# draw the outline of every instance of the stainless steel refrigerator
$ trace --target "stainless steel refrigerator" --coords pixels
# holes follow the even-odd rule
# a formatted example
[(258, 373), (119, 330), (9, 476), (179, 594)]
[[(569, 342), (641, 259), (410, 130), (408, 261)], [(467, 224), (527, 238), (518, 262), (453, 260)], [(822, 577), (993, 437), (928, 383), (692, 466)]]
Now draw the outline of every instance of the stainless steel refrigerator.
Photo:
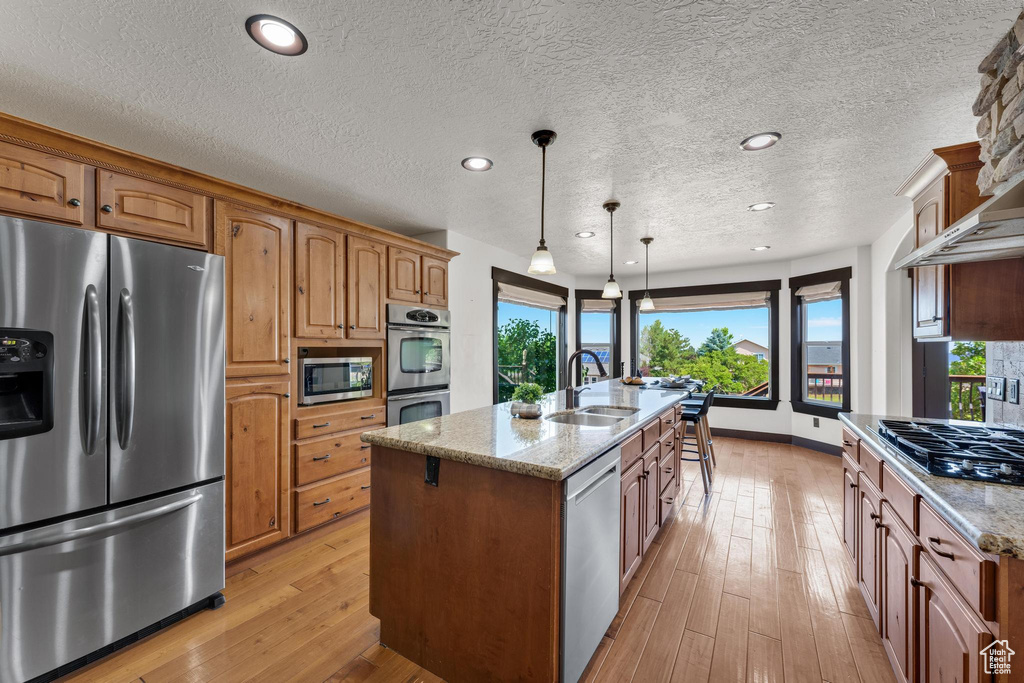
[(206, 606), (216, 606), (224, 583), (224, 258), (192, 250), (0, 216), (0, 682), (24, 681), (65, 672)]

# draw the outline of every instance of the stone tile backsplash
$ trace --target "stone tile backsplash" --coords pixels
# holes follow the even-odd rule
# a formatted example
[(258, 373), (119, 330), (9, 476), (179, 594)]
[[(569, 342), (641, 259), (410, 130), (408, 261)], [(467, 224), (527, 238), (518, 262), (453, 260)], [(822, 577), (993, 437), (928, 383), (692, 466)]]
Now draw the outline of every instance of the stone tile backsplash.
[[(1013, 379), (1020, 379), (1024, 390), (1024, 342), (989, 342), (986, 346), (986, 371), (988, 376), (1005, 377), (1008, 382)], [(1008, 401), (1003, 401), (988, 401), (986, 405), (986, 420), (990, 423), (1003, 423), (1024, 426), (1024, 404), (1012, 404)]]

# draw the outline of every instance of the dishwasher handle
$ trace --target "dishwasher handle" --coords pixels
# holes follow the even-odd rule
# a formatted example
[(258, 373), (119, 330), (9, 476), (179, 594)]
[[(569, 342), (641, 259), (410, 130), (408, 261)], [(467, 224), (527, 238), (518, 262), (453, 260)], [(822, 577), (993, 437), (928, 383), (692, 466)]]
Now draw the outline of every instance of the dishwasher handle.
[(595, 481), (589, 484), (583, 489), (572, 495), (569, 499), (575, 499), (575, 505), (580, 505), (592, 494), (600, 488), (609, 480), (615, 477), (617, 473), (617, 466), (613, 465), (599, 478)]

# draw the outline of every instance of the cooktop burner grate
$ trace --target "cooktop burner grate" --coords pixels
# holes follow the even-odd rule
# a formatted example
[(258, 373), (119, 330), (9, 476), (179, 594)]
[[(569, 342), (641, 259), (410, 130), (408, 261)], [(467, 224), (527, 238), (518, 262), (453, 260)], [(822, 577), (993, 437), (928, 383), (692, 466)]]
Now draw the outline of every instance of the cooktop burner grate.
[(1024, 430), (998, 427), (953, 425), (924, 421), (884, 420), (879, 420), (879, 434), (908, 458), (933, 475), (1024, 486)]

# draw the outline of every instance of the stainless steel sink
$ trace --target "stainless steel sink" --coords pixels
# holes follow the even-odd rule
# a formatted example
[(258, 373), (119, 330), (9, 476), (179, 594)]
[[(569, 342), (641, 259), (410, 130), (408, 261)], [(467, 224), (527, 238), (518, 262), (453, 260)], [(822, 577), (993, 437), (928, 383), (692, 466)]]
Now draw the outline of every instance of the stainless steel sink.
[(594, 427), (605, 427), (613, 425), (626, 418), (607, 415), (590, 413), (590, 412), (578, 411), (580, 412), (564, 413), (549, 416), (544, 419), (558, 423)]
[(627, 407), (605, 406), (592, 406), (580, 410), (580, 412), (599, 415), (612, 416), (622, 418), (628, 417), (640, 411), (639, 408)]

